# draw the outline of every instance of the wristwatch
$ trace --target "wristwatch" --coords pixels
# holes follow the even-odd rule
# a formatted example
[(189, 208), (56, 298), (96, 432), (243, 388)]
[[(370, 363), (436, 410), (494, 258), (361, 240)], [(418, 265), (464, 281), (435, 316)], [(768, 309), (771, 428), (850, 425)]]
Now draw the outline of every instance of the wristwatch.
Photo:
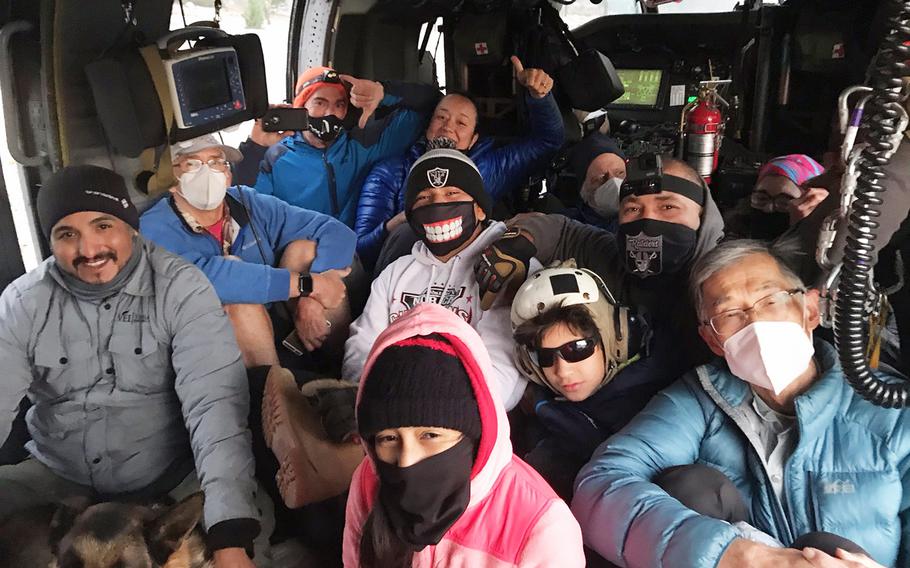
[(312, 276), (306, 274), (300, 274), (298, 280), (298, 289), (300, 297), (308, 297), (312, 293), (313, 289), (313, 281)]

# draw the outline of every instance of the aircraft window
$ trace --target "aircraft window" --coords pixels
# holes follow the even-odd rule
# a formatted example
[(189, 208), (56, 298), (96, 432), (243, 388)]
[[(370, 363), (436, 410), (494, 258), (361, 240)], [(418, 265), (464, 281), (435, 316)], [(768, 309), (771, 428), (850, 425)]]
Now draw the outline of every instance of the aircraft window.
[[(435, 60), (436, 76), (439, 87), (444, 89), (446, 84), (445, 68), (445, 53), (442, 34), (438, 31), (443, 22), (441, 16), (432, 23), (433, 28), (430, 32), (430, 36), (427, 45), (427, 53)], [(424, 23), (421, 28), (418, 38), (423, 38), (427, 28), (428, 23)]]
[(561, 17), (571, 29), (577, 28), (587, 22), (606, 15), (635, 14), (641, 13), (638, 0), (608, 0), (594, 5), (588, 0), (577, 0), (573, 3), (568, 5), (553, 4), (558, 7)]
[[(683, 0), (680, 2), (673, 2), (660, 5), (658, 8), (659, 13), (672, 13), (676, 14), (685, 13), (699, 13), (728, 12), (733, 11), (736, 6), (742, 3), (742, 0)], [(763, 4), (779, 4), (777, 0), (770, 1), (764, 0)]]
[[(241, 3), (224, 2), (221, 12), (220, 27), (231, 34), (255, 33), (259, 35), (266, 64), (266, 81), (271, 102), (280, 102), (285, 92), (285, 74), (287, 58), (287, 42), (292, 0), (249, 0)], [(174, 2), (171, 16), (170, 29), (178, 29), (199, 21), (211, 21), (214, 16), (214, 0), (183, 0), (182, 13), (179, 1)], [(221, 132), (225, 144), (236, 147), (247, 138), (252, 128), (252, 120), (239, 125), (233, 130)]]
[[(591, 20), (607, 15), (638, 14), (642, 13), (639, 0), (607, 0), (593, 4), (588, 0), (578, 0), (568, 5), (553, 4), (559, 8), (561, 17), (572, 30)], [(669, 13), (704, 13), (731, 12), (743, 0), (682, 0), (678, 2), (671, 1), (659, 5), (658, 12), (662, 14)], [(764, 4), (778, 5), (780, 0), (763, 0)]]

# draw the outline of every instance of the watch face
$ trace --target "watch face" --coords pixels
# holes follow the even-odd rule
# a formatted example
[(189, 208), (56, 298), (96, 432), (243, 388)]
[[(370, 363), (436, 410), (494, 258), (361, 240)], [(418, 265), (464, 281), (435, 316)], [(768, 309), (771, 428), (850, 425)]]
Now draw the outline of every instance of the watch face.
[(311, 293), (312, 289), (312, 277), (308, 275), (300, 275), (298, 281), (298, 290), (301, 296), (307, 296)]

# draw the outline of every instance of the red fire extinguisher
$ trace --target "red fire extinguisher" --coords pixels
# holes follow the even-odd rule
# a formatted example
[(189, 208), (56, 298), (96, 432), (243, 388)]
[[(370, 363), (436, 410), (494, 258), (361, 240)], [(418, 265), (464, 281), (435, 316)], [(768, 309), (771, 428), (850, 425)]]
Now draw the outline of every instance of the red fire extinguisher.
[(724, 118), (720, 107), (728, 105), (717, 92), (717, 86), (721, 81), (704, 81), (700, 86), (697, 98), (683, 108), (680, 125), (680, 140), (683, 159), (705, 179), (706, 183), (710, 183), (712, 173), (717, 169), (724, 128)]

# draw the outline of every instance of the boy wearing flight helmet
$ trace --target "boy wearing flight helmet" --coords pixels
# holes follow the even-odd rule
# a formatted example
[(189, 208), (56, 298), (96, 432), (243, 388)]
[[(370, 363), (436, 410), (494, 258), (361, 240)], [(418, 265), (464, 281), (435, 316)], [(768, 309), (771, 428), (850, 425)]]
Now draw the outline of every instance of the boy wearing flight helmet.
[(545, 477), (562, 497), (569, 499), (574, 476), (601, 442), (624, 426), (664, 384), (650, 372), (650, 358), (639, 361), (638, 351), (642, 341), (642, 326), (626, 307), (619, 305), (597, 275), (589, 270), (576, 268), (572, 260), (556, 268), (545, 269), (532, 275), (519, 289), (512, 304), (511, 317), (516, 343), (516, 362), (520, 370), (533, 382), (525, 399), (533, 401), (533, 414), (544, 432), (525, 459)]

